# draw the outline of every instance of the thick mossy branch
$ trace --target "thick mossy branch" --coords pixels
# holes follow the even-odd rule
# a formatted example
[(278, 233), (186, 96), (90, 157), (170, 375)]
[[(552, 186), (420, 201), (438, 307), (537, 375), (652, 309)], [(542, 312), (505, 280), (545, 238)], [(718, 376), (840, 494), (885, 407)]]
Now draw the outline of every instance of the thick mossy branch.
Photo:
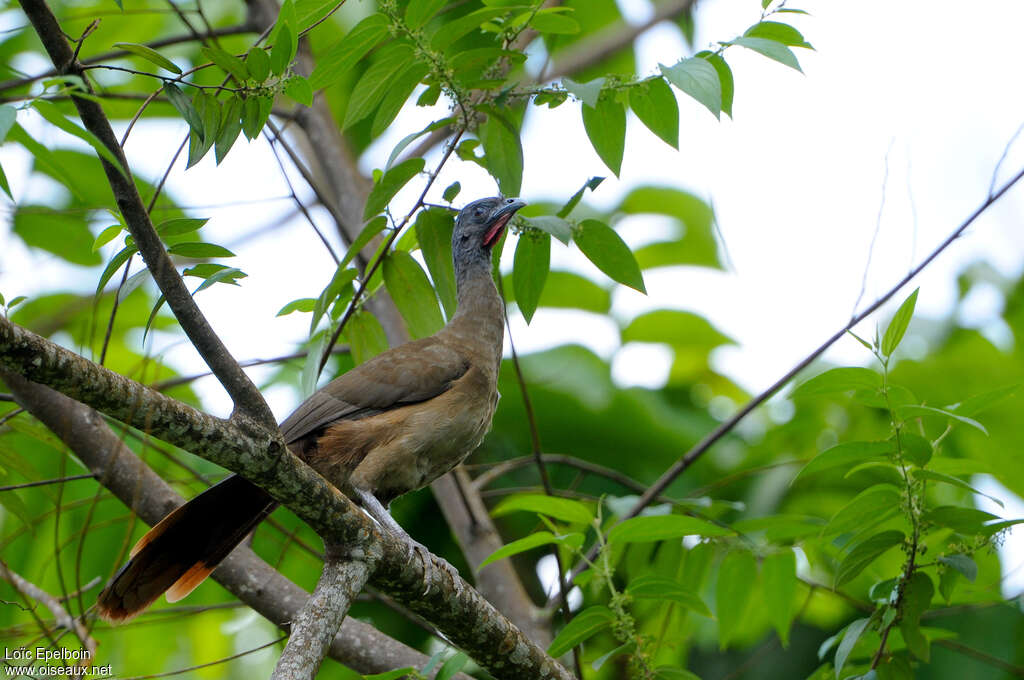
[[(0, 377), (12, 391), (17, 402), (54, 432), (93, 473), (98, 481), (150, 526), (155, 525), (169, 512), (183, 504), (184, 499), (127, 447), (96, 411), (53, 390), (6, 371), (0, 371)], [(309, 594), (273, 568), (247, 547), (239, 546), (214, 572), (212, 577), (247, 605), (278, 626), (285, 627), (297, 617)], [(330, 645), (329, 656), (361, 673), (371, 674), (409, 666), (420, 668), (428, 662), (429, 658), (366, 624), (347, 617)], [(468, 680), (468, 676), (459, 675), (459, 680)]]
[(228, 422), (208, 415), (94, 363), (0, 317), (0, 367), (53, 388), (115, 418), (244, 476), (265, 489), (315, 529), (327, 542), (347, 546), (350, 555), (377, 565), (371, 583), (434, 625), (496, 678), (572, 678), (570, 674), (466, 583), (459, 590), (437, 560), (409, 560), (405, 543), (380, 529), (347, 498), (260, 428), (241, 417)]

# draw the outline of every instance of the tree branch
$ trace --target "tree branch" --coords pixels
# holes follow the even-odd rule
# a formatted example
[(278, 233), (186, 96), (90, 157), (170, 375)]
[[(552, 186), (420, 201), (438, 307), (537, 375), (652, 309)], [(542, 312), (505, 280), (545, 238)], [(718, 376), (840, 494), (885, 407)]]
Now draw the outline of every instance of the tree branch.
[[(118, 168), (101, 158), (105, 173), (125, 222), (150, 272), (189, 339), (217, 377), (232, 399), (237, 412), (242, 412), (270, 431), (276, 431), (276, 421), (261, 394), (230, 354), (199, 309), (174, 266), (152, 223), (134, 182), (124, 154), (100, 105), (91, 99), (76, 97), (74, 103), (84, 126), (106, 146), (118, 161)], [(58, 72), (62, 74), (80, 76), (86, 83), (84, 69), (77, 61), (55, 17), (43, 0), (20, 0), (23, 9), (31, 22)]]
[(54, 617), (56, 625), (73, 633), (92, 656), (96, 653), (96, 642), (82, 623), (71, 616), (58, 599), (11, 570), (4, 562), (0, 559), (0, 577), (10, 583), (13, 588), (24, 596), (37, 601), (44, 605)]
[(543, 76), (545, 81), (556, 80), (564, 76), (573, 74), (610, 56), (616, 52), (629, 46), (641, 35), (659, 23), (677, 16), (691, 7), (696, 0), (669, 0), (656, 4), (653, 16), (641, 25), (620, 24), (607, 28), (596, 34), (591, 38), (565, 50), (554, 62), (553, 68)]
[(571, 678), (570, 674), (465, 583), (458, 588), (437, 558), (409, 561), (404, 541), (382, 530), (341, 493), (281, 445), (281, 440), (242, 417), (227, 421), (209, 416), (104, 368), (0, 318), (0, 367), (19, 373), (29, 380), (46, 384), (105, 413), (240, 474), (256, 483), (313, 527), (327, 542), (361, 549), (377, 566), (371, 583), (435, 625), (454, 644), (461, 647), (494, 676), (513, 680), (536, 677)]
[[(859, 314), (854, 315), (846, 324), (774, 383), (752, 399), (731, 417), (722, 423), (690, 449), (650, 486), (620, 521), (635, 517), (717, 442), (734, 429), (740, 421), (792, 380), (830, 347), (858, 324), (866, 319), (888, 301), (955, 241), (991, 206), (1024, 177), (1023, 168), (995, 193), (990, 193), (984, 201), (942, 242), (917, 266), (913, 268), (884, 294)], [(575, 566), (572, 572), (573, 577), (586, 567), (586, 559)], [(592, 560), (599, 550), (595, 545), (587, 554), (587, 560)], [(557, 601), (557, 597), (549, 600), (549, 605)]]
[[(26, 380), (16, 374), (2, 372), (0, 376), (15, 393), (19, 402), (58, 436), (92, 472), (93, 476), (149, 525), (155, 525), (169, 512), (184, 503), (184, 499), (129, 449), (96, 411), (49, 388)], [(239, 546), (214, 572), (212, 577), (242, 601), (276, 625), (284, 627), (298, 616), (300, 606), (310, 595), (274, 569), (247, 547)], [(330, 646), (331, 657), (361, 673), (377, 673), (408, 666), (423, 667), (429, 658), (368, 625), (350, 618), (345, 620)]]
[(316, 677), (323, 659), (343, 620), (353, 599), (367, 582), (372, 570), (372, 565), (347, 551), (342, 552), (328, 547), (321, 576), (313, 593), (292, 623), (289, 639), (278, 661), (271, 680), (312, 680)]

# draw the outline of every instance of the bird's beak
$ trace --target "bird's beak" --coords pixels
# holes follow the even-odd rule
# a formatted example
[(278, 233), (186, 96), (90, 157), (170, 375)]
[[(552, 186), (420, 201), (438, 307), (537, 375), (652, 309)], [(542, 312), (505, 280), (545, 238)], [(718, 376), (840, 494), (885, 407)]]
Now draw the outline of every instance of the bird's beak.
[(499, 240), (507, 223), (515, 213), (517, 211), (526, 205), (526, 202), (518, 198), (507, 199), (497, 208), (492, 213), (489, 219), (489, 227), (484, 236), (482, 244), (486, 247), (491, 247)]

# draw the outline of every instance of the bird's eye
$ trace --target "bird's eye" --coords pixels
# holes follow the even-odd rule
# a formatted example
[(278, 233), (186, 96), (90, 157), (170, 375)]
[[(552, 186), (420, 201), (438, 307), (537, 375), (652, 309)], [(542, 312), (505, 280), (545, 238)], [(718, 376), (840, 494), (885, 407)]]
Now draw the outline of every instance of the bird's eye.
[(482, 216), (484, 211), (480, 208), (476, 208), (474, 212), (474, 216), (478, 217)]

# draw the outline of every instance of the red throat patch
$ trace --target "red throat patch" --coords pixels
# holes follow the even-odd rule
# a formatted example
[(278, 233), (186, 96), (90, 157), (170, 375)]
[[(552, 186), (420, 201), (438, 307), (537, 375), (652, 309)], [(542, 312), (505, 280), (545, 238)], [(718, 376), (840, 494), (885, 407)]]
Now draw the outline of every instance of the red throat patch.
[(483, 240), (484, 247), (491, 247), (499, 240), (507, 223), (512, 218), (512, 213), (506, 213), (498, 218), (485, 234)]

